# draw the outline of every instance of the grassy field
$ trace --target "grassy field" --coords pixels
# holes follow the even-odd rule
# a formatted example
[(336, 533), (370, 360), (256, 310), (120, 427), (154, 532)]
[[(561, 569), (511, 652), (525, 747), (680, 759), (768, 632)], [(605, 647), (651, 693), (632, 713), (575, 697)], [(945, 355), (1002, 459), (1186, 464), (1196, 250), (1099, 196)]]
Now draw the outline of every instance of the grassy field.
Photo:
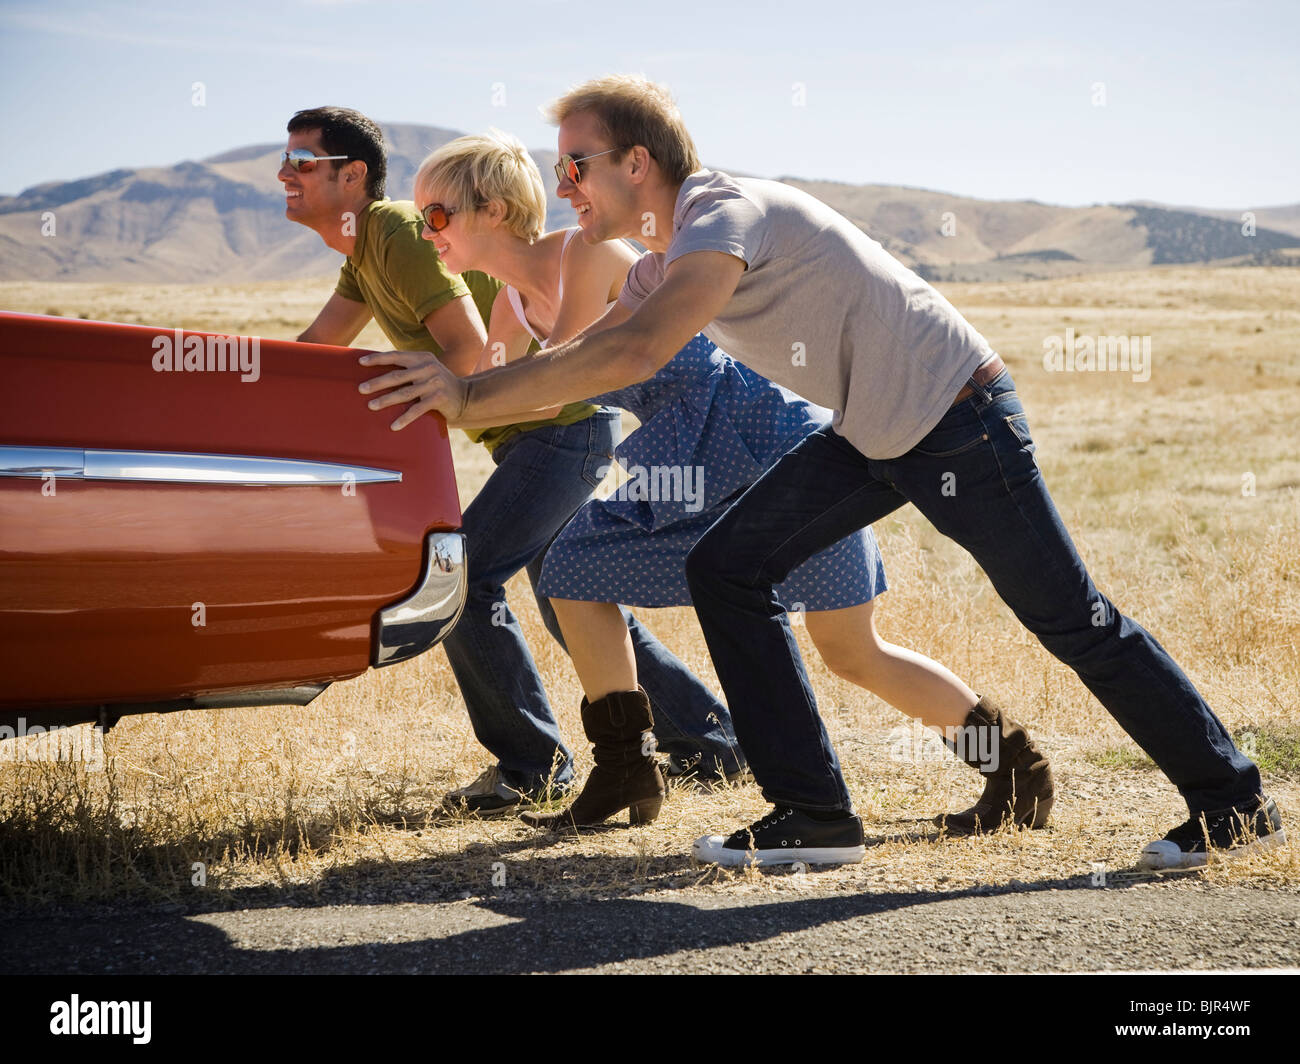
[[(331, 687), (311, 708), (206, 712), (126, 719), (109, 735), (104, 772), (63, 764), (0, 765), (0, 895), (16, 901), (149, 895), (233, 905), (241, 890), (282, 887), (344, 898), (378, 888), (415, 898), (478, 896), (520, 887), (575, 897), (677, 890), (795, 892), (801, 889), (953, 891), (979, 885), (1085, 885), (1098, 862), (1129, 882), (1138, 850), (1186, 815), (1180, 797), (1075, 678), (1021, 629), (968, 557), (908, 509), (877, 525), (891, 585), (877, 613), (885, 637), (933, 656), (1018, 711), (1052, 756), (1060, 793), (1050, 829), (973, 839), (941, 839), (925, 818), (966, 805), (979, 791), (978, 776), (954, 760), (891, 760), (891, 744), (908, 722), (882, 701), (831, 676), (805, 639), (804, 655), (871, 844), (863, 864), (805, 875), (692, 868), (689, 844), (700, 834), (733, 830), (766, 809), (752, 783), (707, 796), (676, 788), (655, 824), (559, 841), (539, 840), (518, 822), (438, 821), (440, 796), (486, 767), (441, 651)], [(1023, 397), (1047, 482), (1099, 587), (1170, 649), (1241, 743), (1254, 750), (1291, 831), (1300, 831), (1300, 328), (1300, 269), (1160, 269), (1036, 282), (941, 287), (1007, 360)], [(291, 338), (311, 319), (332, 288), (325, 280), (237, 287), (0, 283), (3, 309)], [(1151, 379), (1139, 383), (1131, 373), (1050, 372), (1043, 365), (1044, 340), (1072, 328), (1076, 334), (1151, 337)], [(565, 655), (544, 635), (522, 576), (510, 585), (563, 729), (583, 772), (590, 764), (577, 713), (580, 690)], [(1292, 845), (1177, 879), (1181, 884), (1224, 883), (1300, 892), (1300, 847)], [(691, 610), (644, 611), (643, 620), (708, 683), (717, 684)], [(462, 497), (471, 498), (491, 468), (485, 454), (455, 434)], [(388, 346), (372, 326), (357, 346)]]

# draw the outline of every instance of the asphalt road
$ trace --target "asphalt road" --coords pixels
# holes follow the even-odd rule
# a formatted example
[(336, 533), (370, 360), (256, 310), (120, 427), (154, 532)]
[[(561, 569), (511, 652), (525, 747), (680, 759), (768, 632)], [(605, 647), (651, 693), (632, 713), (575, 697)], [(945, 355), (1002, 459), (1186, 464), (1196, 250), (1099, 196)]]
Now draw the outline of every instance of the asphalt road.
[(184, 912), (180, 906), (16, 910), (0, 915), (0, 973), (471, 973), (647, 972), (656, 973), (828, 973), (1049, 972), (1300, 968), (1300, 894), (1220, 887), (1184, 881), (1116, 887), (934, 893), (823, 893), (813, 890), (775, 900), (764, 890), (745, 895), (685, 892), (567, 902), (506, 890), (479, 898), (424, 903), (380, 901), (370, 904), (288, 904), (272, 895), (256, 906), (229, 911)]

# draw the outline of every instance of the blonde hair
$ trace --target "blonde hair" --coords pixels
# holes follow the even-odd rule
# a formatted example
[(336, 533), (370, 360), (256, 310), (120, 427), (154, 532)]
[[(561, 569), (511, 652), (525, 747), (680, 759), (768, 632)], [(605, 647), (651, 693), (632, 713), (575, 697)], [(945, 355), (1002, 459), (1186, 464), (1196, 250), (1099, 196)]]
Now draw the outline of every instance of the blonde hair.
[[(611, 145), (623, 151), (637, 145), (645, 147), (671, 181), (679, 184), (700, 167), (697, 151), (674, 100), (667, 89), (640, 76), (628, 75), (610, 75), (575, 87), (544, 109), (545, 118), (557, 125), (574, 113), (587, 112), (595, 116)], [(615, 158), (622, 158), (622, 151)]]
[(439, 147), (421, 163), (414, 180), (415, 190), (438, 188), (454, 199), (462, 211), (483, 206), (490, 200), (500, 200), (505, 206), (504, 224), (510, 232), (531, 243), (543, 234), (547, 207), (546, 194), (538, 167), (522, 143), (514, 136), (491, 128), (486, 134), (459, 137)]

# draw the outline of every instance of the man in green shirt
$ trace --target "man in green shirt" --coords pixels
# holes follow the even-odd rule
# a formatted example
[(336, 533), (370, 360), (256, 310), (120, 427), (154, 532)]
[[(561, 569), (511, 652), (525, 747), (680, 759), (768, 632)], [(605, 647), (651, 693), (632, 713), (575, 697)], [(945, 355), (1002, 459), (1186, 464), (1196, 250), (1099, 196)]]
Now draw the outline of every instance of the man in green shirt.
[[(497, 468), (464, 512), (462, 527), (467, 542), (468, 590), (463, 616), (443, 643), (478, 739), (499, 761), (472, 783), (445, 796), (448, 807), (482, 816), (513, 813), (526, 797), (564, 789), (573, 777), (573, 757), (563, 742), (532, 655), (506, 599), (504, 583), (525, 567), (534, 588), (550, 541), (591, 494), (612, 462), (619, 413), (586, 403), (567, 403), (550, 419), (497, 426), (469, 433), (487, 447)], [(315, 230), (326, 244), (346, 256), (335, 291), (299, 341), (347, 346), (373, 316), (396, 350), (431, 351), (457, 376), (468, 376), (481, 367), (491, 306), (502, 283), (482, 273), (451, 274), (440, 260), (416, 204), (385, 198), (386, 156), (381, 132), (374, 122), (353, 110), (329, 107), (297, 112), (288, 124), (289, 139), (278, 177), (286, 188), (286, 217)], [(673, 727), (673, 707), (708, 695), (710, 705), (694, 706), (693, 719), (705, 720), (719, 706), (675, 657), (628, 614), (638, 672), (662, 723), (661, 748), (680, 757), (735, 766), (734, 736), (719, 724), (706, 734), (684, 734)], [(563, 645), (550, 603), (537, 598), (547, 630)]]
[[(288, 124), (289, 137), (279, 176), (285, 188), (285, 217), (316, 231), (326, 245), (346, 256), (336, 289), (310, 326), (297, 338), (302, 342), (349, 345), (373, 316), (397, 350), (433, 350), (454, 373), (472, 373), (486, 343), (485, 321), (500, 283), (480, 273), (462, 278), (446, 270), (432, 246), (419, 238), (423, 224), (412, 203), (390, 201), (385, 197), (386, 156), (380, 128), (359, 113), (341, 108), (319, 108), (298, 112)], [(292, 155), (305, 152), (323, 161), (294, 160)]]

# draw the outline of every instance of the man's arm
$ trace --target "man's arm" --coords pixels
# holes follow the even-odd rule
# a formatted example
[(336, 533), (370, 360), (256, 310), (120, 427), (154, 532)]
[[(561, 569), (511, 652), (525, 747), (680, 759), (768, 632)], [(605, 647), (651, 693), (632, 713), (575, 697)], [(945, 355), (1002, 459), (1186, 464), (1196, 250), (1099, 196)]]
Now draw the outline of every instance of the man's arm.
[(348, 299), (334, 292), (310, 326), (296, 338), (300, 342), (348, 347), (372, 317), (371, 312), (366, 304)]
[[(497, 315), (495, 307), (487, 345), (480, 365), (484, 370), (475, 376), (482, 377), (496, 372), (500, 366), (489, 366), (490, 361), (511, 365), (545, 357), (545, 349), (525, 355), (531, 337), (518, 322), (511, 307), (504, 306), (504, 314)], [(427, 352), (393, 352), (363, 356), (361, 362), (366, 365), (390, 364), (406, 367), (374, 379), (375, 390), (416, 382), (417, 386), (428, 378), (425, 369), (434, 356)], [(562, 406), (520, 409), (504, 417), (497, 416), (485, 419), (462, 419), (457, 422), (457, 428), (475, 429), (522, 422), (544, 420), (558, 413)], [(578, 335), (585, 336), (621, 325), (634, 312), (620, 303), (614, 303), (603, 316)], [(507, 302), (503, 290), (498, 299), (503, 305)], [(390, 384), (382, 385), (377, 382), (391, 380)]]
[(498, 373), (470, 379), (461, 407), (452, 418), (494, 416), (500, 406), (517, 403), (527, 395), (533, 402), (560, 403), (620, 388), (651, 377), (727, 305), (746, 266), (741, 259), (717, 251), (689, 253), (670, 265), (664, 280), (621, 325), (586, 335), (519, 366), (506, 368)]
[[(743, 260), (721, 252), (701, 251), (682, 256), (670, 266), (664, 280), (622, 324), (610, 325), (603, 319), (577, 339), (519, 363), (462, 381), (438, 365), (412, 366), (363, 383), (359, 388), (365, 394), (393, 389), (369, 401), (375, 410), (403, 403), (412, 403), (391, 426), (398, 430), (433, 409), (443, 414), (451, 424), (493, 424), (519, 410), (562, 404), (619, 388), (651, 377), (727, 305), (746, 266)], [(402, 364), (379, 354), (362, 357), (365, 365)]]
[(424, 318), (424, 323), (434, 341), (441, 350), (441, 362), (460, 378), (473, 374), (483, 353), (487, 338), (479, 312), (471, 296), (466, 295), (453, 299)]

